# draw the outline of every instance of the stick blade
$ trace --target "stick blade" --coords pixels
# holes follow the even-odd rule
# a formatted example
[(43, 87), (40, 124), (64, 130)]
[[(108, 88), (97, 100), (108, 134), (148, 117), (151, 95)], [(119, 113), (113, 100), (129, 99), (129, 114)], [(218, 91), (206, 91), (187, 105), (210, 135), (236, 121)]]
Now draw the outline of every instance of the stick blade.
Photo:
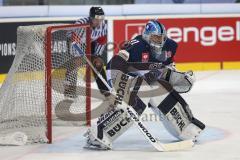
[(185, 150), (190, 149), (194, 146), (194, 142), (191, 140), (187, 140), (183, 141), (177, 142), (165, 144), (161, 144), (165, 152), (166, 151), (174, 151)]

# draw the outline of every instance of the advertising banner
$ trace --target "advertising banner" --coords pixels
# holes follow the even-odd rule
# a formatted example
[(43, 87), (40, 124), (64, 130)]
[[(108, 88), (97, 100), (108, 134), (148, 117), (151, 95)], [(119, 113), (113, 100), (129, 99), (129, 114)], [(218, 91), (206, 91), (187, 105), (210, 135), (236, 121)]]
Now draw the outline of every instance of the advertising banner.
[(28, 22), (24, 21), (26, 22), (1, 22), (0, 25), (0, 74), (3, 73), (8, 73), (9, 70), (12, 64), (14, 57), (16, 53), (17, 39), (17, 27), (20, 26), (34, 25), (52, 23), (73, 23), (73, 21), (42, 21), (32, 22)]
[[(176, 62), (211, 62), (234, 61), (240, 61), (240, 17), (232, 17), (198, 18), (174, 18), (162, 19), (160, 16), (159, 21), (164, 24), (167, 30), (168, 37), (176, 41), (179, 45), (175, 58)], [(132, 19), (126, 20), (114, 20), (113, 25), (114, 29), (113, 30), (114, 35), (113, 38), (116, 45), (115, 50), (115, 54), (123, 42), (131, 39), (137, 35), (141, 34), (148, 19), (140, 19), (136, 20)]]

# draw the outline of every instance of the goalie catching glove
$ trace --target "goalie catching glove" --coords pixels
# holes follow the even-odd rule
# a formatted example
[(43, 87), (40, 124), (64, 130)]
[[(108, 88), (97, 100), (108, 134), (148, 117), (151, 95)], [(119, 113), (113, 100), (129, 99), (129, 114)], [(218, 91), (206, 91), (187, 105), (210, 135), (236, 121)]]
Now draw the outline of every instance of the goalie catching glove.
[(179, 93), (185, 93), (190, 91), (195, 81), (196, 81), (194, 73), (192, 71), (182, 72), (181, 72), (174, 70), (171, 68), (166, 67), (163, 71), (164, 72), (162, 78), (170, 83), (175, 90)]

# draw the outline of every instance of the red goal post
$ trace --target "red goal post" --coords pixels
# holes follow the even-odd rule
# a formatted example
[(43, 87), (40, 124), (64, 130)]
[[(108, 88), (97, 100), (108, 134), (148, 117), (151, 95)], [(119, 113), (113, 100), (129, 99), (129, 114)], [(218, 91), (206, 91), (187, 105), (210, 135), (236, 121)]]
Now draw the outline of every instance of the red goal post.
[[(47, 28), (46, 33), (46, 40), (45, 55), (46, 59), (45, 64), (46, 69), (45, 72), (45, 82), (46, 82), (45, 86), (46, 92), (45, 91), (46, 106), (47, 126), (48, 133), (47, 134), (49, 141), (48, 143), (52, 143), (52, 80), (51, 76), (52, 72), (52, 62), (51, 58), (52, 42), (52, 32), (58, 30), (60, 30), (66, 28), (71, 28), (82, 27), (86, 28), (86, 55), (88, 59), (91, 59), (91, 30), (89, 25), (75, 24), (71, 25), (63, 25), (51, 26)], [(86, 91), (86, 125), (90, 126), (91, 124), (91, 70), (90, 65), (86, 64)]]

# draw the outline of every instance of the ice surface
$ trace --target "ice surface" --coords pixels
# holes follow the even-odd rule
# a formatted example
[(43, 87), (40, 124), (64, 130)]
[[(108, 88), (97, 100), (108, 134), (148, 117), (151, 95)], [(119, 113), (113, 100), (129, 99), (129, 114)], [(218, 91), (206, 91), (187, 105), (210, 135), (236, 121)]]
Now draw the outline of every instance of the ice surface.
[[(83, 159), (92, 160), (144, 160), (148, 159), (153, 160), (176, 160), (240, 160), (240, 77), (240, 70), (230, 70), (228, 71), (216, 71), (196, 72), (197, 81), (191, 92), (183, 95), (183, 96), (190, 106), (195, 116), (206, 124), (207, 128), (199, 138), (199, 140), (195, 147), (189, 150), (174, 152), (158, 152), (150, 145), (148, 143), (137, 129), (136, 127), (133, 127), (124, 134), (114, 143), (112, 151), (90, 151), (82, 148), (84, 144), (85, 140), (82, 135), (86, 129), (82, 127), (60, 127), (54, 128), (54, 139), (53, 144), (38, 144), (18, 147), (12, 146), (0, 146), (0, 159), (5, 160), (85, 160)], [(153, 133), (153, 134), (164, 142), (174, 141), (175, 139), (167, 133), (159, 121), (150, 122), (145, 121), (146, 125)]]

